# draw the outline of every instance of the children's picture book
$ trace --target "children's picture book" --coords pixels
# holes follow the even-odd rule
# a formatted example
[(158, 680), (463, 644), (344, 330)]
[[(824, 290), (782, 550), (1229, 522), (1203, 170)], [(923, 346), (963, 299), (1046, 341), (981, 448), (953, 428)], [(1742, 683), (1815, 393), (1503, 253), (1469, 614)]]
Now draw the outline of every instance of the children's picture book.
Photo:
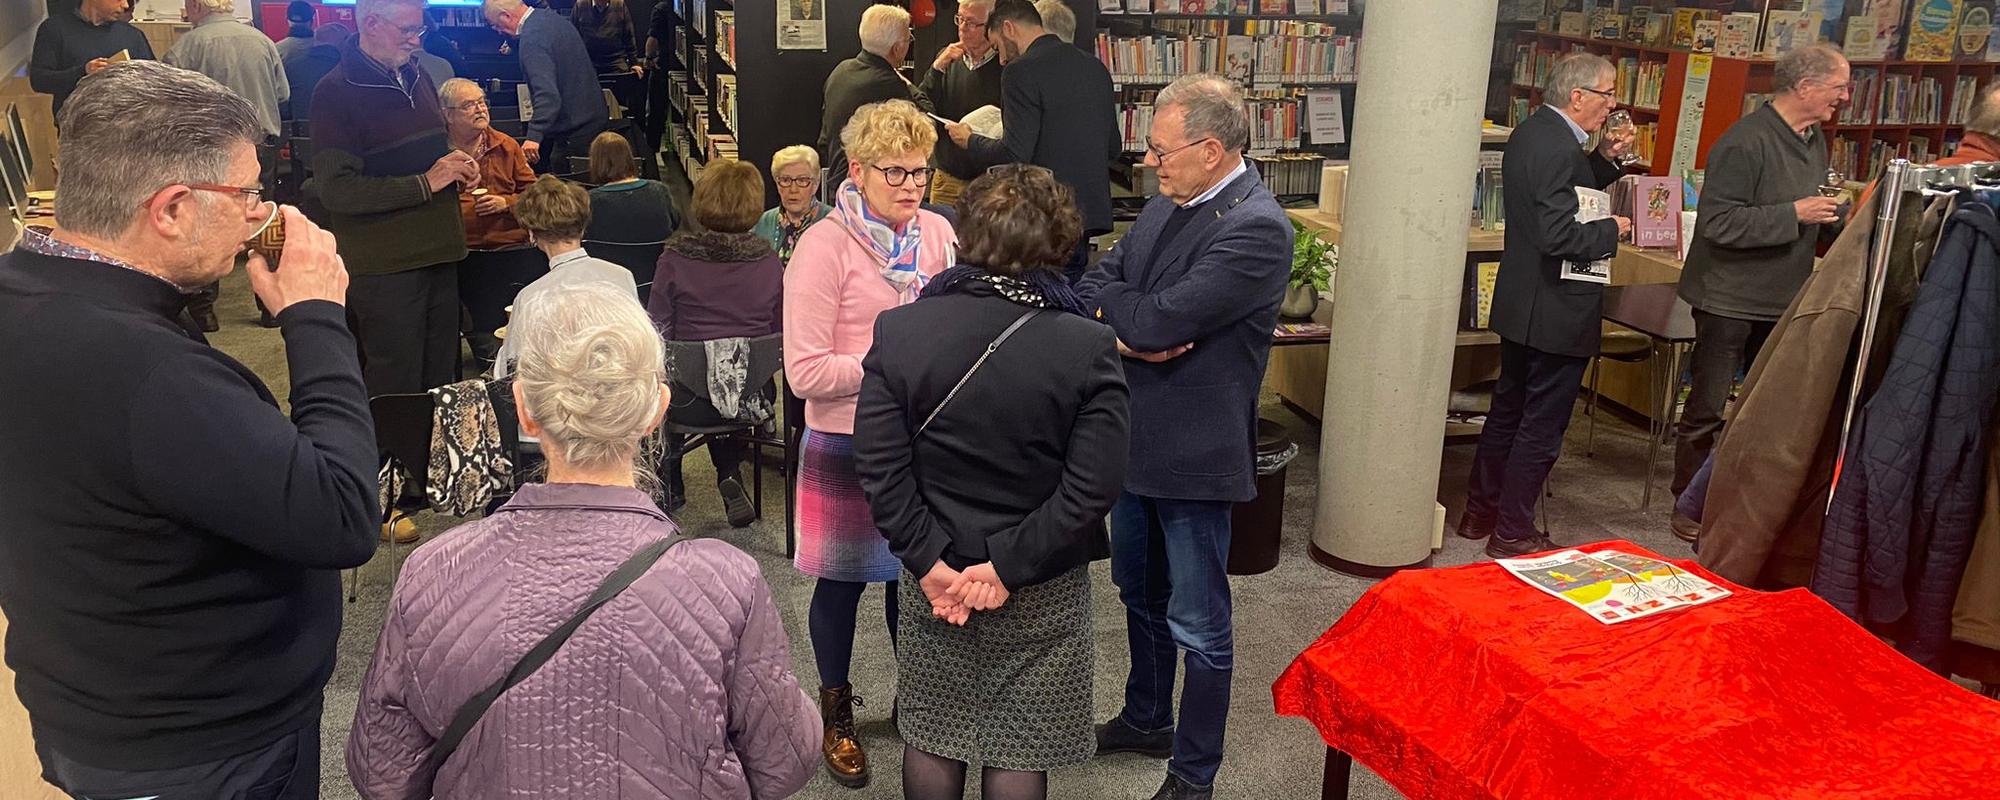
[(1900, 51), (1904, 31), (1905, 9), (1909, 4), (1909, 0), (1861, 0), (1861, 14), (1874, 19), (1876, 28), (1876, 42), (1872, 52), (1878, 54), (1877, 58), (1887, 58)]
[(1733, 13), (1723, 17), (1720, 30), (1715, 43), (1715, 51), (1718, 56), (1726, 58), (1747, 59), (1755, 54), (1759, 20), (1758, 14), (1752, 13)]
[(1809, 45), (1816, 41), (1820, 26), (1817, 12), (1787, 11), (1774, 9), (1767, 12), (1764, 48), (1765, 54), (1774, 57), (1781, 56), (1795, 49)]
[(1673, 14), (1672, 38), (1671, 42), (1674, 47), (1681, 48), (1691, 47), (1694, 39), (1694, 22), (1700, 18), (1701, 10), (1692, 8), (1675, 8)]
[(1950, 61), (1953, 57), (1961, 0), (1913, 0), (1904, 58), (1911, 61), (1940, 62)]
[(1721, 22), (1716, 20), (1697, 20), (1695, 23), (1694, 36), (1690, 49), (1694, 53), (1711, 53), (1715, 51), (1720, 32)]
[(1614, 548), (1588, 553), (1577, 550), (1567, 550), (1537, 557), (1496, 560), (1504, 569), (1536, 589), (1567, 602), (1603, 624), (1615, 624), (1727, 598), (1732, 592), (1687, 570), (1661, 560)]
[(1682, 208), (1682, 181), (1674, 177), (1639, 176), (1633, 179), (1633, 243), (1640, 248), (1678, 248), (1681, 234), (1680, 215)]
[(1984, 58), (1992, 34), (1995, 0), (1963, 0), (1958, 22), (1954, 60), (1961, 61), (1978, 61)]
[(1886, 54), (1882, 41), (1877, 36), (1877, 21), (1875, 17), (1863, 14), (1849, 17), (1842, 52), (1853, 61), (1871, 61), (1882, 60)]

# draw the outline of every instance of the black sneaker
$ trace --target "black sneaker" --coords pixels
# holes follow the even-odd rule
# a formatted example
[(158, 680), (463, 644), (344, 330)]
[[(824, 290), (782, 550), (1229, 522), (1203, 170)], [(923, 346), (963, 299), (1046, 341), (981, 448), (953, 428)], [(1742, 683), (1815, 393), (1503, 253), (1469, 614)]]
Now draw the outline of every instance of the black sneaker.
[(1555, 549), (1557, 545), (1545, 534), (1540, 533), (1518, 539), (1509, 539), (1496, 535), (1492, 536), (1485, 548), (1485, 553), (1491, 558), (1514, 558)]
[(1495, 526), (1493, 518), (1480, 516), (1467, 512), (1462, 516), (1455, 533), (1460, 537), (1470, 540), (1484, 539), (1492, 534)]
[(1161, 787), (1150, 800), (1209, 800), (1213, 793), (1213, 786), (1205, 787), (1197, 787), (1170, 773)]
[(1173, 729), (1155, 733), (1141, 732), (1124, 721), (1122, 715), (1096, 728), (1097, 755), (1117, 753), (1134, 753), (1157, 759), (1171, 758), (1174, 735)]
[(722, 480), (719, 484), (719, 490), (729, 524), (737, 529), (751, 525), (756, 519), (756, 510), (750, 497), (738, 477), (730, 477)]

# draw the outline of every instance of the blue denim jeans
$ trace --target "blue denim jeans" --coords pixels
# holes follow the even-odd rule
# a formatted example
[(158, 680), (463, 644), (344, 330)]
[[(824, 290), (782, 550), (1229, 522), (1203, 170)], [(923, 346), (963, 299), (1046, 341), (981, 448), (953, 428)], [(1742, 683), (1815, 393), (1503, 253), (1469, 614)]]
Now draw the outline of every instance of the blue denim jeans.
[(1126, 609), (1131, 660), (1122, 719), (1140, 732), (1160, 732), (1175, 728), (1173, 703), (1177, 650), (1185, 651), (1186, 678), (1169, 771), (1193, 786), (1212, 786), (1222, 758), (1233, 666), (1231, 602), (1226, 572), (1230, 538), (1230, 502), (1150, 498), (1122, 492), (1112, 511), (1112, 575)]

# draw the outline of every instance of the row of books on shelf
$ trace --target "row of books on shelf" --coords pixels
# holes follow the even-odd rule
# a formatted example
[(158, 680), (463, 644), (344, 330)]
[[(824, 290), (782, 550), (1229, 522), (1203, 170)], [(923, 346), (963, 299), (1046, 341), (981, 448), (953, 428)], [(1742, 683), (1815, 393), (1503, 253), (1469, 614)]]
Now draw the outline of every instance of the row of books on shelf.
[(1350, 0), (1098, 0), (1101, 13), (1156, 13), (1222, 15), (1351, 14)]
[(1096, 53), (1116, 82), (1165, 82), (1193, 72), (1215, 72), (1245, 83), (1281, 82), (1310, 83), (1352, 82), (1356, 77), (1359, 36), (1308, 37), (1281, 35), (1259, 36), (1235, 35), (1219, 37), (1195, 36), (1157, 36), (1123, 37), (1100, 33), (1097, 38)]
[[(1857, 67), (1851, 71), (1852, 90), (1849, 100), (1841, 108), (1837, 120), (1838, 125), (1913, 125), (1962, 124), (1977, 93), (1978, 80), (1977, 76), (1958, 76), (1953, 83), (1953, 93), (1948, 103), (1944, 95), (1944, 83), (1936, 77), (1890, 73), (1885, 75), (1879, 68)], [(1745, 96), (1745, 114), (1771, 98), (1768, 93)]]
[(724, 122), (730, 131), (735, 132), (741, 130), (738, 124), (737, 76), (724, 74), (716, 76), (715, 106), (721, 114)]
[(732, 69), (736, 68), (735, 43), (736, 25), (734, 12), (726, 11), (715, 11), (714, 35), (710, 42), (711, 49), (720, 59)]
[(1234, 34), (1251, 36), (1274, 35), (1305, 37), (1323, 37), (1339, 35), (1340, 27), (1326, 22), (1300, 19), (1252, 19), (1244, 20), (1188, 19), (1175, 18), (1150, 21), (1149, 28), (1154, 31), (1173, 35), (1221, 37)]
[(708, 0), (675, 0), (680, 18), (696, 33), (706, 39), (708, 35)]
[(1950, 137), (1940, 143), (1927, 136), (1912, 135), (1903, 141), (1895, 142), (1879, 139), (1871, 139), (1866, 142), (1865, 174), (1860, 168), (1863, 143), (1859, 139), (1837, 136), (1832, 139), (1829, 149), (1829, 168), (1854, 180), (1871, 181), (1880, 176), (1890, 160), (1903, 157), (1915, 163), (1927, 163), (1948, 155), (1957, 148), (1958, 139)]
[(1729, 58), (1773, 57), (1820, 40), (1841, 44), (1848, 58), (1861, 61), (1893, 59), (1928, 62), (1971, 61), (2000, 61), (2000, 38), (1996, 34), (1995, 0), (1853, 0), (1832, 4), (1833, 13), (1806, 9), (1768, 8), (1764, 12), (1742, 11), (1729, 13), (1707, 8), (1677, 8), (1667, 0), (1622, 9), (1608, 3), (1589, 12), (1573, 9), (1543, 16), (1537, 27), (1544, 32), (1717, 54)]
[(1943, 117), (1943, 90), (1941, 82), (1935, 78), (1898, 74), (1884, 75), (1881, 96), (1877, 106), (1876, 123), (1881, 124), (1939, 124)]
[[(1250, 149), (1254, 151), (1304, 147), (1311, 143), (1306, 140), (1305, 100), (1302, 94), (1283, 90), (1253, 90), (1247, 92), (1246, 102), (1250, 116)], [(1155, 92), (1148, 91), (1119, 104), (1117, 114), (1121, 132), (1122, 148), (1127, 153), (1145, 153), (1153, 117)]]
[(1619, 104), (1655, 109), (1660, 107), (1662, 88), (1666, 79), (1667, 63), (1657, 61), (1641, 62), (1638, 58), (1626, 57), (1616, 60), (1616, 71), (1615, 90)]
[(684, 120), (690, 107), (689, 99), (691, 94), (699, 95), (699, 92), (691, 92), (690, 88), (693, 84), (689, 74), (686, 70), (671, 70), (666, 73), (668, 98), (670, 107), (680, 110)]
[(1246, 156), (1269, 190), (1278, 196), (1317, 196), (1326, 159), (1322, 155), (1306, 153), (1287, 153), (1281, 154)]

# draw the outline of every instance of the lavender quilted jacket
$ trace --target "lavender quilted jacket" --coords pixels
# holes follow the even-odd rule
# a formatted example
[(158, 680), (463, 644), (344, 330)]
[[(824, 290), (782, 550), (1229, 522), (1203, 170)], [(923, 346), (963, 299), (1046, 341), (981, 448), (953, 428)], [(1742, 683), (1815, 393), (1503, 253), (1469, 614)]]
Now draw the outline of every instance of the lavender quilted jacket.
[[(723, 541), (695, 540), (679, 544), (625, 592), (597, 612), (539, 671), (500, 698), (436, 775), (437, 798), (781, 798), (803, 787), (818, 762), (819, 714), (792, 675), (786, 635), (755, 561)], [(350, 777), (362, 796), (375, 800), (421, 797), (432, 776), (419, 773), (430, 746), (465, 700), (500, 677), (532, 645), (567, 618), (611, 571), (644, 544), (671, 535), (675, 528), (646, 495), (633, 489), (571, 484), (529, 484), (493, 516), (463, 526), (414, 551), (401, 572), (345, 750)]]

